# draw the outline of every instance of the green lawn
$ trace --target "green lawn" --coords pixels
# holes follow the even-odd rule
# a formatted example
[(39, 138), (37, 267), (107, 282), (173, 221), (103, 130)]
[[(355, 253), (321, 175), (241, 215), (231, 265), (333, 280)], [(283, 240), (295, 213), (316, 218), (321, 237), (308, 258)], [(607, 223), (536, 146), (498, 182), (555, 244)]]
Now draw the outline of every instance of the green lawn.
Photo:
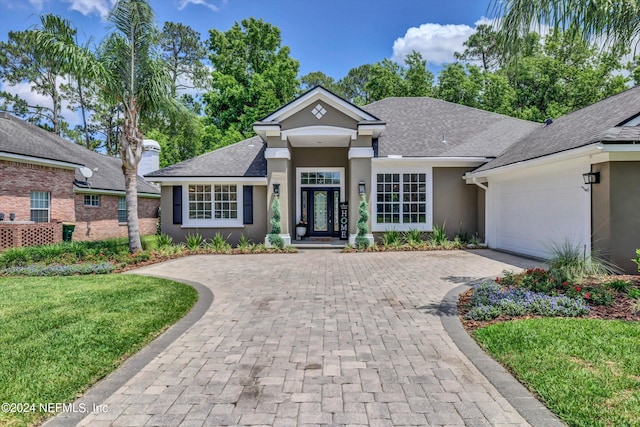
[(507, 367), (560, 418), (570, 426), (640, 426), (640, 324), (636, 322), (584, 319), (542, 318), (507, 322), (492, 325), (473, 332), (475, 338), (493, 357)]
[[(197, 291), (186, 285), (162, 279), (130, 275), (107, 275), (103, 276), (79, 276), (60, 278), (0, 277), (0, 403), (59, 403), (72, 401), (92, 384), (112, 371), (126, 359), (187, 313), (197, 299)], [(0, 425), (27, 425), (39, 422), (47, 415), (39, 412), (22, 414), (0, 412)]]

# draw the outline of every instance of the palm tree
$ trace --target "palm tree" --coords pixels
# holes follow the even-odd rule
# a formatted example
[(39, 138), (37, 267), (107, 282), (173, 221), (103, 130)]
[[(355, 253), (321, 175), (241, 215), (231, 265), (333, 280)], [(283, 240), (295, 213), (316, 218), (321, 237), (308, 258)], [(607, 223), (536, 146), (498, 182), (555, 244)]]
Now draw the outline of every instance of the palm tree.
[(136, 252), (142, 249), (138, 224), (137, 173), (142, 154), (143, 135), (140, 129), (140, 120), (171, 102), (171, 78), (166, 66), (154, 49), (154, 44), (158, 34), (153, 12), (147, 0), (118, 0), (107, 19), (114, 24), (115, 31), (102, 43), (98, 58), (108, 77), (102, 84), (106, 98), (123, 107), (125, 117), (120, 142), (120, 154), (125, 181), (129, 247), (131, 252)]
[(521, 36), (527, 33), (535, 25), (546, 25), (554, 29), (566, 30), (570, 29), (579, 31), (586, 39), (591, 40), (596, 37), (603, 37), (611, 46), (629, 48), (634, 40), (640, 33), (640, 2), (635, 0), (492, 0), (490, 6), (491, 13), (494, 17), (499, 19), (498, 25), (504, 47), (508, 49), (517, 49)]
[(173, 104), (171, 94), (172, 81), (166, 65), (154, 49), (158, 33), (153, 13), (148, 0), (118, 0), (108, 18), (115, 30), (104, 40), (99, 49), (96, 57), (85, 47), (78, 46), (68, 37), (62, 37), (50, 31), (36, 31), (34, 41), (40, 48), (48, 51), (67, 62), (69, 72), (95, 82), (107, 102), (111, 105), (120, 105), (124, 114), (123, 130), (120, 136), (120, 156), (122, 160), (122, 168), (125, 179), (128, 231), (130, 251), (134, 253), (142, 249), (138, 223), (137, 172), (142, 153), (143, 136), (140, 128), (141, 120), (145, 118), (162, 107)]

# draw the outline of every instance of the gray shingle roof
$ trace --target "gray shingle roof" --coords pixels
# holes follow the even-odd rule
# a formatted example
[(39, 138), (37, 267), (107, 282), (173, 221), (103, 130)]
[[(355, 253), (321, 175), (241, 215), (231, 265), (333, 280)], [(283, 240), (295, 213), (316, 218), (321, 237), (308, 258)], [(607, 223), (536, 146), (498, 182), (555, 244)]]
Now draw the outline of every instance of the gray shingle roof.
[(619, 125), (638, 114), (640, 110), (640, 85), (554, 120), (550, 125), (541, 127), (516, 142), (497, 158), (477, 169), (478, 172), (565, 151), (598, 142), (627, 141), (636, 141), (640, 135), (637, 127), (620, 127)]
[[(392, 97), (368, 105), (363, 108), (386, 122), (386, 127), (378, 141), (378, 156), (399, 155), (406, 157), (496, 157), (515, 141), (521, 138), (540, 126), (539, 124), (427, 97), (414, 97), (402, 98)], [(441, 143), (444, 135), (446, 143)]]
[(245, 140), (219, 149), (145, 175), (147, 178), (174, 177), (265, 177), (267, 173), (267, 163), (264, 156), (265, 146), (260, 137), (256, 136)]
[[(85, 166), (95, 171), (89, 182), (90, 186), (76, 183), (78, 189), (88, 188), (111, 191), (125, 191), (125, 184), (120, 159), (104, 155), (94, 152), (74, 143), (61, 138), (54, 134), (6, 113), (0, 113), (0, 152), (15, 154), (42, 159), (60, 161)], [(158, 190), (140, 178), (137, 184), (139, 193), (159, 194)], [(74, 178), (80, 182), (86, 180), (77, 169)]]

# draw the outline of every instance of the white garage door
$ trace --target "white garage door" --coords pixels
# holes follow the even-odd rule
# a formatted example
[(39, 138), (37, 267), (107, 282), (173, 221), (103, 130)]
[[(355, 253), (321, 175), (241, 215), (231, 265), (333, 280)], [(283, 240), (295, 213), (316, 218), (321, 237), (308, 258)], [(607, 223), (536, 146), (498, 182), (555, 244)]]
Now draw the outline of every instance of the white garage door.
[(590, 249), (591, 210), (590, 205), (590, 189), (583, 185), (582, 174), (591, 168), (587, 160), (573, 160), (554, 165), (529, 168), (525, 171), (504, 174), (489, 181), (490, 195), (489, 227), (493, 235), (488, 237), (490, 246), (504, 250), (545, 258), (550, 254), (553, 246), (569, 242), (575, 246)]

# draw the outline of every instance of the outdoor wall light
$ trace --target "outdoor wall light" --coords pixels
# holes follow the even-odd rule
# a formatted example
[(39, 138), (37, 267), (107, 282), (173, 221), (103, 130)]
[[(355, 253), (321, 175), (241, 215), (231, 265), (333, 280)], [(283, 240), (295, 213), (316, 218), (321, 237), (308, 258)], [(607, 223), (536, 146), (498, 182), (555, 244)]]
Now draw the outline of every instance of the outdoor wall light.
[(364, 195), (365, 193), (366, 186), (365, 182), (361, 180), (358, 184), (359, 189), (359, 193), (360, 195)]
[(596, 184), (600, 183), (600, 172), (588, 172), (583, 174), (584, 183), (588, 185)]
[(10, 213), (9, 215), (10, 221), (14, 221), (16, 216), (16, 214), (14, 213)]
[(5, 215), (4, 213), (0, 213), (0, 221), (4, 221)]
[(273, 192), (275, 196), (279, 196), (280, 192), (280, 183), (275, 182), (274, 184), (273, 182)]

